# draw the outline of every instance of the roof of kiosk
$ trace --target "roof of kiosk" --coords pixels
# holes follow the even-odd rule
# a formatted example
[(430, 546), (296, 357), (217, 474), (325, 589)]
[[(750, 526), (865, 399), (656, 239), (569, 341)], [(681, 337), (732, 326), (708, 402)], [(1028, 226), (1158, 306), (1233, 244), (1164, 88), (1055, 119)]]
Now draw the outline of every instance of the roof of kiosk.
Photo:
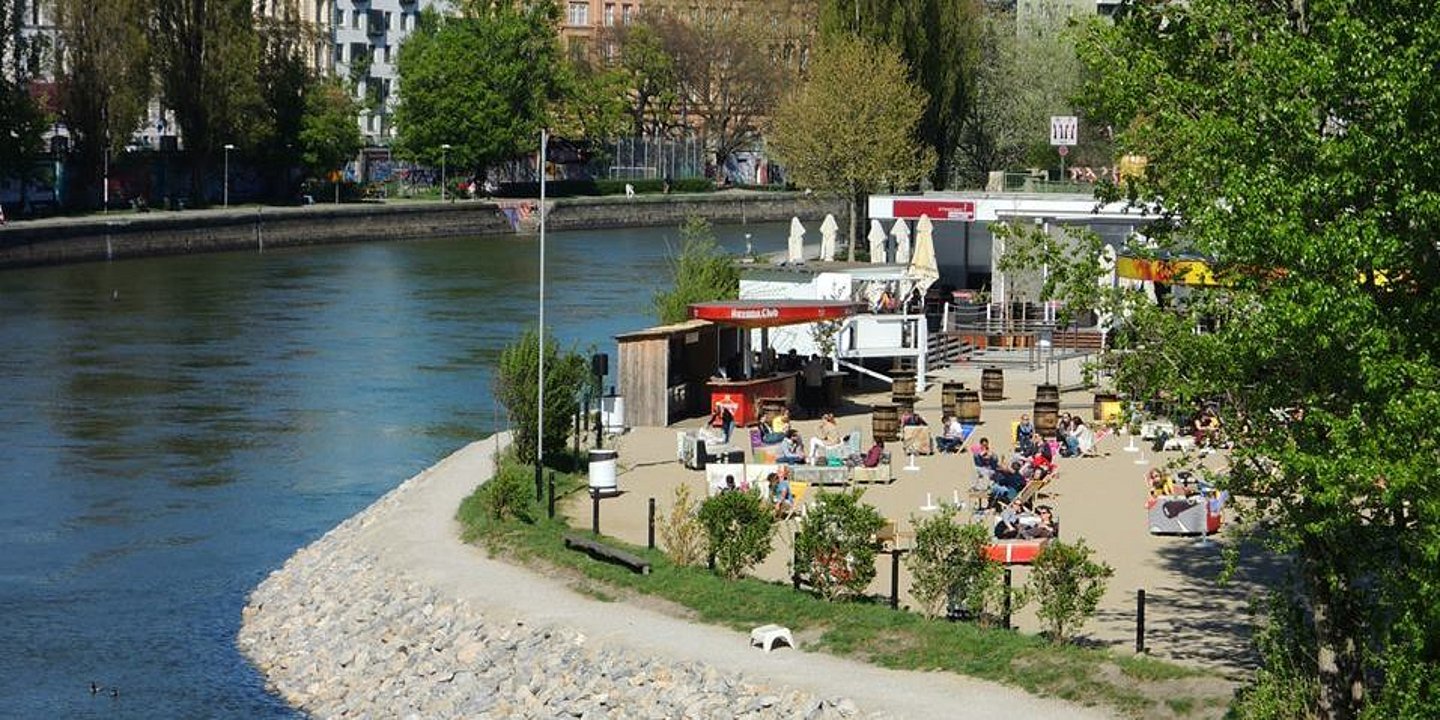
[(838, 319), (854, 315), (857, 307), (853, 302), (839, 301), (794, 300), (777, 299), (773, 300), (738, 300), (697, 303), (689, 305), (690, 317), (726, 325), (750, 328), (773, 327)]

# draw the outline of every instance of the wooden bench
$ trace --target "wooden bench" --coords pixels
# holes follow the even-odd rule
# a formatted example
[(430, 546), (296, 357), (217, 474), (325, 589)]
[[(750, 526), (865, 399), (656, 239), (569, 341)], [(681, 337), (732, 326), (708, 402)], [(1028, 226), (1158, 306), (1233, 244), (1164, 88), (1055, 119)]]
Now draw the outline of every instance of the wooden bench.
[(606, 545), (592, 538), (572, 533), (568, 533), (563, 536), (563, 541), (566, 548), (585, 552), (594, 558), (621, 565), (643, 575), (650, 575), (651, 567), (649, 562), (632, 553)]

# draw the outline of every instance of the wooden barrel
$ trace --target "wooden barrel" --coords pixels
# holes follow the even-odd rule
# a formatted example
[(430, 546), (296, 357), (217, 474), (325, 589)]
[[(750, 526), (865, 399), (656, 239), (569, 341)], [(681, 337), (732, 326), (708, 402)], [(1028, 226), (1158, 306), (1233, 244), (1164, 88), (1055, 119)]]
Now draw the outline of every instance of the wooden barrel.
[(906, 371), (893, 371), (892, 394), (897, 397), (914, 397), (917, 389), (916, 384), (916, 378), (913, 373)]
[(873, 436), (877, 440), (888, 442), (894, 442), (900, 439), (898, 407), (892, 405), (878, 405), (873, 408), (872, 415)]
[(981, 396), (984, 401), (999, 401), (1003, 399), (1004, 380), (1002, 368), (983, 368), (982, 373)]
[(1037, 400), (1034, 404), (1033, 418), (1036, 434), (1042, 437), (1049, 437), (1053, 436), (1057, 427), (1059, 418), (1059, 400)]
[(954, 413), (962, 423), (978, 423), (981, 415), (981, 404), (978, 392), (973, 390), (960, 389), (957, 394)]
[(1118, 423), (1121, 412), (1121, 406), (1118, 396), (1113, 393), (1094, 393), (1093, 421), (1104, 424)]
[(1036, 392), (1035, 399), (1037, 402), (1042, 401), (1054, 401), (1058, 402), (1060, 399), (1060, 394), (1058, 386), (1053, 384), (1042, 384), (1036, 386)]
[(952, 381), (947, 381), (942, 384), (942, 412), (945, 414), (954, 415), (958, 414), (957, 405), (958, 393), (964, 389), (964, 383)]

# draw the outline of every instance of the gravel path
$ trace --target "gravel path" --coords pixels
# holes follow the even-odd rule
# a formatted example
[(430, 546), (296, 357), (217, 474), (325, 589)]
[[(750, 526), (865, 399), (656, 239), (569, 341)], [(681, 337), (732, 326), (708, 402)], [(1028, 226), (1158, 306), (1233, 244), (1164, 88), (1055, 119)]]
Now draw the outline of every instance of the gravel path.
[(494, 471), (492, 457), (503, 436), (471, 444), (410, 480), (291, 559), (256, 590), (246, 611), (238, 644), (285, 698), (318, 717), (686, 717), (1103, 718), (1103, 711), (1035, 697), (1001, 685), (948, 674), (887, 670), (823, 654), (781, 649), (769, 654), (749, 647), (747, 635), (718, 627), (692, 624), (658, 612), (585, 598), (555, 580), (490, 558), (479, 548), (461, 543), (454, 513), (462, 498)]

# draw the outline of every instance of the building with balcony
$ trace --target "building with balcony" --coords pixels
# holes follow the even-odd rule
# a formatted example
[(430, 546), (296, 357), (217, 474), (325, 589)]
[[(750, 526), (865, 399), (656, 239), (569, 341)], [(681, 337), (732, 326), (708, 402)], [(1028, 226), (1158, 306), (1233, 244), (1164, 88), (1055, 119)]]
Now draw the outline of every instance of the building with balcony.
[(357, 95), (364, 107), (358, 119), (362, 134), (370, 145), (388, 145), (396, 137), (392, 119), (397, 100), (398, 75), (396, 69), (400, 44), (406, 36), (416, 28), (420, 13), (430, 7), (443, 12), (449, 9), (449, 3), (444, 0), (328, 0), (333, 3), (333, 57), (335, 74), (354, 81)]

